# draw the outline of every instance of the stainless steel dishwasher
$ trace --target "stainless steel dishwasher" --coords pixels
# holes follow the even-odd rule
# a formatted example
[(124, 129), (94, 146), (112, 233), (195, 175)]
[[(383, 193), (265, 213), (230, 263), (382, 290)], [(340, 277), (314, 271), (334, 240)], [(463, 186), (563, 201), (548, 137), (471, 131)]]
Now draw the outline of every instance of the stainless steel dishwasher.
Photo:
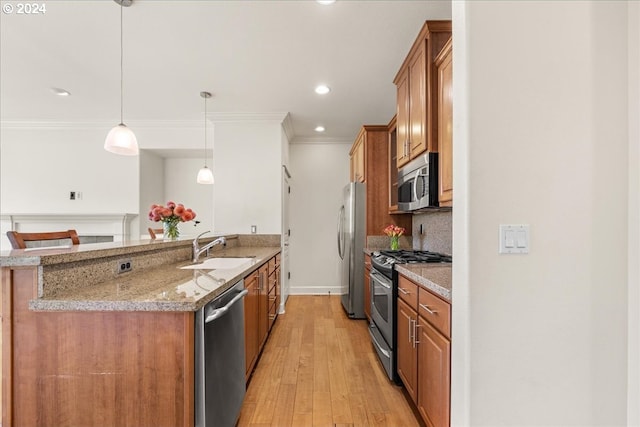
[(195, 323), (195, 427), (233, 427), (237, 422), (246, 391), (245, 378), (244, 308), (243, 298), (249, 292), (243, 288), (245, 281), (241, 280), (228, 290), (196, 312)]

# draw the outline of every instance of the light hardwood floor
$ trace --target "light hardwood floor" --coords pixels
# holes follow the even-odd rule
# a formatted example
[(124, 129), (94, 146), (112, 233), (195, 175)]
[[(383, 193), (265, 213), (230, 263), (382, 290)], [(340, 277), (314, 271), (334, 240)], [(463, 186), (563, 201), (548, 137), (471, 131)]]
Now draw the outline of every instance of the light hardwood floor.
[(248, 387), (238, 426), (273, 426), (277, 427), (332, 426), (419, 426), (417, 419), (406, 401), (401, 388), (392, 384), (385, 375), (370, 342), (365, 320), (348, 320), (341, 306), (339, 296), (290, 296), (286, 305), (286, 313), (279, 316)]

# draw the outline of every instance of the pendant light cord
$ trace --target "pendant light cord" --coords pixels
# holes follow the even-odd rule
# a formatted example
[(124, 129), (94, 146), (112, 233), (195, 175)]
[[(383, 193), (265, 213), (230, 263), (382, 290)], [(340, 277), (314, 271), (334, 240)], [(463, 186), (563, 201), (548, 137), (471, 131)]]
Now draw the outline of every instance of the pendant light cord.
[(120, 84), (121, 88), (121, 118), (120, 123), (124, 125), (123, 118), (123, 6), (121, 1), (120, 5), (121, 7), (120, 16), (120, 45), (120, 69), (121, 79)]
[(205, 142), (204, 153), (205, 167), (207, 167), (207, 127), (206, 123), (207, 105), (207, 97), (205, 94), (204, 99), (204, 128)]

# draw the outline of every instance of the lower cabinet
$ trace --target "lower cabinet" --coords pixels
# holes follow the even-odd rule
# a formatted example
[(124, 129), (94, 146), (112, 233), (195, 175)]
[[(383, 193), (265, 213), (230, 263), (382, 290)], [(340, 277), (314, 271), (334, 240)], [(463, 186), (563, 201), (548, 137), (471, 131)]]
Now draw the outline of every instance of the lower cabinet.
[(248, 380), (258, 360), (259, 355), (266, 341), (276, 319), (279, 307), (280, 283), (280, 254), (272, 258), (244, 279), (248, 293), (245, 298), (245, 351), (246, 369), (245, 376)]
[(450, 325), (451, 304), (401, 275), (399, 275), (399, 297), (397, 301), (397, 367), (398, 373), (410, 397), (416, 405), (425, 424), (430, 427), (448, 427), (450, 423), (450, 360), (451, 356)]
[(246, 366), (245, 378), (248, 379), (255, 365), (259, 351), (258, 330), (259, 296), (258, 281), (259, 273), (256, 271), (244, 278), (245, 284), (245, 288), (248, 292), (244, 299), (245, 305), (245, 356)]

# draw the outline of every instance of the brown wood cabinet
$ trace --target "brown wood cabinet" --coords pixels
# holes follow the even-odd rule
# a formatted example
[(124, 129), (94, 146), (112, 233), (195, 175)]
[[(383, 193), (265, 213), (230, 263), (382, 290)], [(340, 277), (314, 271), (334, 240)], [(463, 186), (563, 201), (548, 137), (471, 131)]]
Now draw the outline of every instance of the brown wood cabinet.
[(451, 347), (450, 337), (451, 305), (446, 301), (402, 275), (399, 275), (397, 309), (397, 368), (399, 376), (427, 426), (432, 427), (445, 427), (450, 425), (450, 369)]
[(452, 80), (453, 76), (452, 69), (452, 40), (450, 37), (435, 60), (435, 64), (437, 68), (438, 84), (438, 141), (439, 163), (439, 205), (452, 207), (453, 195), (453, 122)]
[(426, 21), (399, 70), (394, 81), (397, 88), (397, 143), (396, 147), (398, 168), (402, 166), (418, 155), (426, 151), (437, 151), (437, 110), (438, 106), (436, 96), (437, 84), (434, 62), (435, 58), (451, 35), (451, 21)]
[(29, 310), (29, 301), (37, 297), (38, 267), (2, 267), (3, 387), (3, 426), (148, 426), (194, 426), (194, 312), (40, 312)]
[(245, 378), (247, 381), (256, 364), (260, 348), (258, 332), (259, 300), (259, 273), (256, 271), (244, 278), (245, 288), (248, 292), (244, 299), (245, 333)]
[(351, 178), (350, 176), (352, 182), (365, 182), (366, 179), (365, 154), (364, 133), (360, 133), (357, 138), (352, 147), (350, 151), (351, 171)]
[(387, 157), (388, 161), (389, 196), (389, 214), (401, 213), (398, 210), (398, 169), (397, 156), (398, 152), (397, 147), (398, 134), (397, 121), (397, 116), (394, 115), (388, 125), (388, 153)]
[(405, 228), (407, 235), (411, 235), (411, 214), (403, 214), (391, 215), (389, 211), (389, 181), (388, 156), (389, 138), (388, 125), (366, 125), (361, 128), (351, 150), (351, 176), (357, 175), (352, 167), (355, 163), (353, 155), (362, 149), (364, 170), (363, 174), (366, 187), (366, 236), (384, 236), (383, 229), (391, 223)]
[(279, 306), (279, 295), (280, 295), (278, 283), (279, 283), (280, 269), (280, 256), (278, 255), (270, 260), (268, 264), (269, 272), (269, 283), (268, 298), (269, 302), (268, 319), (269, 332), (271, 330), (278, 314)]
[(266, 341), (276, 319), (279, 308), (280, 281), (280, 253), (269, 260), (255, 271), (245, 278), (245, 287), (249, 292), (245, 298), (245, 351), (246, 369), (245, 376), (248, 381), (259, 358), (260, 353)]

